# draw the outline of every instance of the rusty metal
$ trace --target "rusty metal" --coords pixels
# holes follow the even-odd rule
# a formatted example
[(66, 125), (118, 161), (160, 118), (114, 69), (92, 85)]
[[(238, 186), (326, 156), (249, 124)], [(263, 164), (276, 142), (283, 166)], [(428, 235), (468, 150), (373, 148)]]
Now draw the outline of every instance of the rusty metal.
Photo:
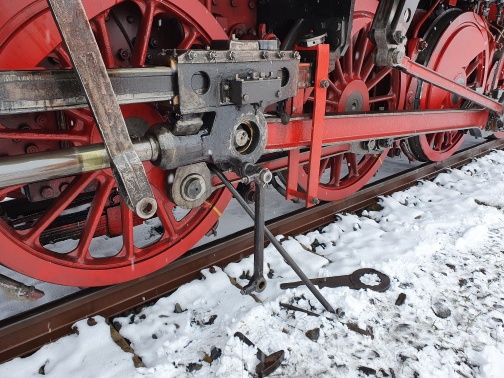
[[(264, 232), (265, 228), (265, 199), (266, 195), (265, 190), (265, 186), (272, 180), (272, 175), (270, 171), (265, 172), (261, 166), (252, 166), (251, 168), (257, 172), (259, 172), (256, 176), (254, 180), (256, 191), (254, 201), (255, 205), (254, 232), (254, 272), (248, 284), (242, 289), (242, 294), (249, 294), (253, 292), (261, 292), (265, 290), (267, 282), (264, 276), (264, 242), (265, 236)], [(248, 207), (245, 200), (239, 202), (243, 206)], [(248, 169), (242, 169), (245, 171)]]
[[(362, 289), (368, 289), (379, 292), (385, 292), (390, 286), (390, 278), (383, 273), (371, 268), (363, 268), (355, 271), (349, 275), (326, 277), (311, 279), (310, 281), (315, 285), (319, 286), (319, 288), (328, 287), (332, 288), (341, 287), (346, 287), (357, 290)], [(378, 276), (380, 280), (380, 283), (376, 285), (368, 285), (362, 282), (361, 279), (365, 274), (373, 274)], [(279, 286), (282, 289), (296, 288), (305, 284), (302, 280), (297, 282), (283, 283)]]
[(42, 291), (37, 289), (33, 286), (28, 286), (18, 281), (12, 279), (4, 275), (0, 275), (0, 291), (3, 291), (5, 295), (15, 300), (22, 301), (35, 301), (43, 297), (46, 294)]
[(48, 0), (51, 11), (66, 45), (74, 67), (81, 83), (112, 162), (112, 169), (120, 191), (128, 207), (140, 217), (146, 219), (154, 215), (157, 209), (157, 203), (152, 192), (144, 167), (133, 147), (130, 137), (97, 43), (95, 39), (81, 0)]
[(279, 306), (289, 310), (302, 312), (307, 314), (311, 316), (320, 317), (320, 315), (316, 313), (299, 307), (286, 303), (279, 302)]
[(280, 366), (284, 359), (285, 352), (282, 350), (273, 353), (269, 355), (267, 355), (256, 346), (253, 342), (240, 332), (236, 332), (233, 337), (238, 337), (241, 341), (247, 345), (258, 349), (256, 355), (260, 362), (256, 367), (256, 373), (260, 377), (265, 377), (272, 373)]
[[(274, 236), (272, 232), (271, 233), (265, 224), (263, 227), (265, 235), (274, 246), (275, 248), (281, 255), (285, 261), (294, 271), (297, 275), (306, 285), (312, 293), (328, 312), (334, 313), (335, 312), (333, 308), (316, 287), (312, 284), (304, 273), (297, 264)], [(215, 173), (229, 191), (230, 191), (246, 212), (253, 220), (256, 220), (254, 212), (250, 208), (231, 183), (226, 178), (222, 172), (215, 167), (211, 167), (212, 172)]]
[[(72, 332), (71, 327), (77, 320), (98, 314), (109, 318), (170, 293), (185, 283), (198, 278), (200, 270), (213, 266), (224, 266), (231, 262), (237, 261), (253, 253), (253, 227), (196, 249), (173, 263), (151, 274), (130, 282), (98, 289), (87, 289), (54, 302), (41, 306), (34, 310), (11, 318), (0, 321), (0, 362), (4, 362), (13, 358), (27, 354), (36, 350), (46, 343), (53, 341)], [(426, 164), (372, 184), (346, 199), (303, 210), (280, 217), (266, 223), (273, 234), (298, 235), (325, 225), (333, 221), (336, 213), (355, 211), (374, 204), (377, 196), (383, 196), (413, 186), (417, 180), (432, 178), (448, 167), (456, 168), (470, 162), (476, 157), (486, 154), (490, 149), (504, 149), (504, 140), (495, 140), (460, 152), (442, 162)]]

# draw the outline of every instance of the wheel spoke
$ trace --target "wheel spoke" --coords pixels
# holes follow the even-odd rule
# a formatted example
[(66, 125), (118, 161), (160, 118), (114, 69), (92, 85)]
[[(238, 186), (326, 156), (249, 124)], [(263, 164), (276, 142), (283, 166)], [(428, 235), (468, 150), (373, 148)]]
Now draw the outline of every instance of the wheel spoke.
[(346, 158), (349, 171), (349, 177), (357, 177), (359, 173), (357, 158), (357, 154), (352, 153), (348, 153), (346, 154), (345, 155), (345, 159)]
[(114, 58), (111, 45), (108, 31), (106, 25), (105, 14), (101, 14), (96, 17), (93, 21), (96, 31), (95, 37), (100, 48), (101, 53), (106, 67), (109, 68), (114, 67)]
[(385, 67), (381, 69), (380, 69), (373, 78), (366, 82), (366, 87), (367, 85), (368, 90), (371, 90), (382, 80), (391, 72), (392, 68), (390, 67)]
[(156, 13), (157, 5), (157, 1), (149, 1), (143, 6), (142, 17), (139, 28), (136, 38), (136, 42), (132, 56), (131, 62), (132, 66), (141, 67), (145, 66), (145, 62), (147, 54), (148, 49), (148, 45), (151, 33), (153, 21)]
[(61, 44), (56, 47), (54, 51), (58, 58), (58, 60), (61, 66), (61, 68), (67, 69), (72, 68), (72, 65), (71, 60), (65, 48), (62, 44)]
[(88, 214), (79, 245), (76, 251), (76, 259), (78, 263), (83, 263), (91, 256), (89, 252), (89, 247), (95, 234), (106, 204), (109, 199), (110, 193), (115, 181), (111, 178), (107, 178), (104, 183), (100, 183), (94, 197)]
[(354, 60), (353, 51), (353, 41), (351, 38), (350, 43), (348, 49), (345, 54), (344, 57), (344, 62), (345, 72), (348, 74), (352, 75), (353, 73), (353, 58)]
[(370, 52), (365, 58), (365, 60), (363, 66), (361, 70), (361, 74), (360, 76), (363, 81), (366, 82), (369, 76), (375, 67), (374, 58), (374, 52), (376, 48), (374, 45)]
[(190, 49), (190, 48), (195, 42), (198, 36), (198, 34), (194, 28), (190, 27), (184, 27), (184, 34), (185, 34), (184, 38), (180, 44), (179, 43), (178, 49), (185, 50)]
[(340, 96), (342, 92), (335, 84), (333, 81), (329, 80), (329, 89), (333, 91), (336, 95)]
[(319, 180), (321, 179), (329, 163), (329, 160), (331, 159), (323, 159), (320, 164), (319, 175)]
[(134, 258), (135, 247), (134, 244), (134, 237), (133, 226), (134, 228), (133, 219), (133, 212), (128, 208), (123, 200), (121, 203), (121, 217), (122, 225), (123, 251), (127, 260), (130, 260)]
[(154, 194), (158, 205), (157, 214), (162, 224), (166, 234), (172, 239), (176, 238), (177, 234), (175, 226), (176, 222), (172, 212), (173, 204), (164, 199), (156, 190)]
[(477, 56), (466, 69), (466, 77), (468, 78), (476, 69), (480, 63), (480, 56)]
[(394, 93), (390, 93), (390, 94), (379, 96), (370, 97), (369, 102), (370, 104), (387, 101), (396, 100), (396, 94)]
[(356, 54), (358, 54), (356, 61), (355, 68), (355, 73), (359, 78), (360, 76), (366, 52), (368, 46), (369, 40), (367, 36), (369, 31), (370, 26), (367, 27), (363, 29), (362, 29), (359, 35), (357, 48), (356, 50)]
[(444, 138), (444, 133), (440, 132), (435, 134), (433, 145), (433, 149), (437, 151), (441, 151), (442, 149), (443, 142)]
[(341, 154), (331, 158), (331, 176), (330, 185), (337, 187), (340, 186), (341, 177), (343, 164), (343, 155)]
[(79, 178), (75, 179), (56, 201), (33, 226), (27, 236), (27, 240), (33, 241), (39, 237), (41, 233), (47, 229), (50, 225), (93, 180), (98, 174), (98, 172), (92, 172), (92, 173), (81, 175)]
[(347, 84), (347, 82), (344, 76), (343, 71), (341, 65), (341, 63), (339, 59), (336, 59), (335, 70), (336, 79), (338, 82), (339, 83), (343, 85)]

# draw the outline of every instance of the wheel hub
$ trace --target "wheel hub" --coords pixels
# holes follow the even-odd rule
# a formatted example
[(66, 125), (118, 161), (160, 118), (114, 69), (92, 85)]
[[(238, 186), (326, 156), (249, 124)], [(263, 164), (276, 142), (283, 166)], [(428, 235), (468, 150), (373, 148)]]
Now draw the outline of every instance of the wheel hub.
[(346, 85), (341, 95), (341, 99), (339, 103), (338, 110), (340, 112), (351, 112), (368, 111), (370, 110), (369, 99), (369, 92), (367, 87), (365, 83), (361, 80), (354, 80)]

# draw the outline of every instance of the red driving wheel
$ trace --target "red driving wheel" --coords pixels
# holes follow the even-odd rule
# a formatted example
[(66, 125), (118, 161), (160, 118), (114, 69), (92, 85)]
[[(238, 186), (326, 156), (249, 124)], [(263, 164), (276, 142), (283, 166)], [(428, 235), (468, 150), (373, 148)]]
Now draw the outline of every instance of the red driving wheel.
[[(98, 286), (118, 283), (146, 275), (173, 261), (187, 251), (213, 227), (232, 196), (222, 189), (215, 191), (203, 206), (184, 212), (167, 199), (166, 190), (173, 172), (161, 171), (148, 162), (144, 165), (158, 205), (158, 211), (152, 219), (142, 221), (122, 203), (110, 170), (102, 170), (69, 178), (0, 190), (1, 206), (0, 231), (0, 263), (29, 276), (45, 281), (71, 286)], [(84, 0), (84, 4), (106, 65), (110, 67), (142, 67), (150, 65), (154, 56), (163, 49), (186, 49), (192, 46), (205, 47), (211, 40), (227, 38), (225, 33), (213, 17), (198, 0), (106, 0), (98, 1)], [(0, 70), (38, 68), (55, 69), (71, 67), (70, 61), (45, 1), (24, 0), (10, 3), (3, 7), (0, 21)], [(74, 146), (98, 143), (102, 140), (89, 110), (71, 111), (38, 113), (0, 119), (0, 153), (11, 156), (27, 153), (49, 151)], [(167, 120), (168, 115), (160, 113), (153, 103), (122, 106), (123, 113), (131, 135), (140, 136), (149, 126)]]
[[(440, 15), (430, 26), (423, 37), (429, 46), (418, 55), (417, 62), (422, 64), (449, 78), (474, 89), (483, 87), (486, 82), (487, 71), (489, 66), (489, 45), (488, 34), (485, 28), (484, 21), (472, 12), (463, 13), (460, 9), (453, 8)], [(441, 161), (453, 155), (464, 141), (466, 135), (466, 131), (447, 131), (412, 137), (408, 141), (411, 152), (420, 161)], [(471, 105), (462, 99), (443, 90), (425, 83), (420, 82), (416, 89), (415, 109), (436, 109), (459, 108)]]
[[(378, 5), (378, 1), (357, 0), (355, 4), (355, 9), (351, 35), (351, 43), (344, 56), (336, 60), (334, 69), (330, 74), (330, 84), (327, 97), (326, 113), (390, 110), (398, 110), (400, 93), (400, 73), (390, 68), (376, 66), (374, 62), (374, 55), (376, 48), (367, 37)], [(322, 160), (320, 166), (320, 182), (318, 190), (318, 198), (323, 201), (332, 201), (342, 199), (354, 193), (363, 187), (375, 174), (386, 157), (386, 152), (379, 154), (365, 154), (347, 153), (328, 158)], [(308, 179), (307, 166), (300, 167), (299, 184), (303, 190), (307, 191)], [(307, 101), (314, 101), (309, 96)]]

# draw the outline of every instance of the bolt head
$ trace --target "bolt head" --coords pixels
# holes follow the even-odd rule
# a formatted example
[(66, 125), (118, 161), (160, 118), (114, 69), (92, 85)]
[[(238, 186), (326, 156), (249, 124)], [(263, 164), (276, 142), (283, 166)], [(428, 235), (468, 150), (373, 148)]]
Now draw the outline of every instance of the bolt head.
[(250, 138), (246, 131), (242, 129), (238, 129), (235, 133), (235, 143), (237, 147), (241, 147), (245, 146), (248, 142)]
[(242, 98), (244, 101), (248, 101), (250, 97), (249, 96), (248, 94), (244, 94), (242, 97)]
[(120, 49), (118, 52), (119, 58), (123, 60), (129, 60), (131, 55), (129, 50), (127, 49)]
[(317, 198), (315, 197), (311, 199), (310, 202), (311, 204), (316, 205), (320, 204), (320, 200)]
[(30, 144), (26, 147), (25, 151), (28, 155), (29, 154), (35, 153), (39, 151), (39, 149), (36, 145), (32, 144)]
[(325, 89), (329, 87), (330, 85), (329, 81), (327, 80), (322, 80), (320, 83), (320, 87), (322, 88), (326, 88)]
[(48, 117), (44, 114), (38, 114), (36, 118), (36, 123), (40, 126), (46, 126), (48, 122)]
[(195, 201), (201, 198), (204, 193), (206, 189), (206, 185), (203, 177), (197, 174), (192, 174), (187, 177), (182, 181), (181, 186), (181, 194), (183, 198), (187, 201)]
[(403, 60), (405, 55), (403, 51), (399, 50), (395, 50), (392, 54), (392, 64), (397, 65), (401, 64)]
[(269, 53), (267, 51), (263, 51), (261, 54), (261, 57), (264, 59), (268, 59), (269, 57)]
[(41, 196), (45, 199), (50, 199), (54, 197), (54, 190), (49, 186), (45, 186), (41, 188), (40, 191)]

